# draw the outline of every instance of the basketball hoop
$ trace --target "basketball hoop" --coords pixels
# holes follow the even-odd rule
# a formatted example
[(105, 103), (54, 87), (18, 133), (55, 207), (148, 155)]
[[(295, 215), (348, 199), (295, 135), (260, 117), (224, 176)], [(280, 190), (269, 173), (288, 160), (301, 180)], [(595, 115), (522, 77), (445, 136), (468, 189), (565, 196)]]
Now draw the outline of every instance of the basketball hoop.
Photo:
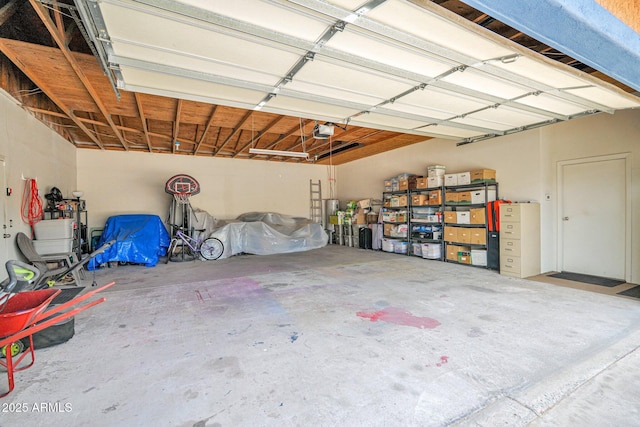
[(177, 204), (186, 205), (190, 204), (189, 199), (191, 193), (173, 193), (174, 199), (175, 200)]
[(165, 183), (165, 192), (174, 195), (175, 199), (187, 200), (192, 195), (197, 195), (200, 191), (200, 186), (196, 179), (186, 174), (180, 174), (172, 177)]

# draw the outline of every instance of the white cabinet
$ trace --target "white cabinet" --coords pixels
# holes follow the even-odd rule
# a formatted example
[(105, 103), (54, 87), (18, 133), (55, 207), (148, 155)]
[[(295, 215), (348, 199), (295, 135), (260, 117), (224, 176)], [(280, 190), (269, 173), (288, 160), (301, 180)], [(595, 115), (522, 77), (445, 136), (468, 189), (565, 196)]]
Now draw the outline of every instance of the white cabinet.
[(500, 273), (504, 275), (523, 278), (540, 274), (540, 205), (536, 203), (501, 204), (500, 211)]

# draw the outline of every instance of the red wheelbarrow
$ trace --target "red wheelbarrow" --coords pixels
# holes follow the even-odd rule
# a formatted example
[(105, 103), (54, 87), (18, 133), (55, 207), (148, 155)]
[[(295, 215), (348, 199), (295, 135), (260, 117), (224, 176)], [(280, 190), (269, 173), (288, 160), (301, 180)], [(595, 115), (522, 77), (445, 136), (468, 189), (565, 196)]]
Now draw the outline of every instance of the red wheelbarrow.
[[(12, 267), (16, 264), (25, 265), (14, 261), (8, 261), (6, 266), (13, 284), (11, 287), (5, 287), (6, 299), (0, 298), (0, 349), (6, 348), (6, 361), (0, 360), (0, 365), (6, 367), (8, 378), (8, 391), (0, 396), (0, 398), (7, 396), (14, 388), (14, 373), (31, 367), (35, 361), (35, 357), (33, 341), (33, 334), (54, 325), (106, 300), (104, 297), (91, 301), (62, 313), (61, 312), (79, 303), (87, 300), (97, 293), (116, 284), (112, 282), (47, 310), (48, 306), (61, 291), (60, 289), (48, 289), (20, 292), (10, 297), (10, 290), (15, 284), (15, 274)], [(14, 361), (13, 347), (15, 343), (28, 336), (30, 342), (29, 350), (23, 353)], [(21, 362), (30, 354), (31, 360), (26, 366), (20, 366)]]

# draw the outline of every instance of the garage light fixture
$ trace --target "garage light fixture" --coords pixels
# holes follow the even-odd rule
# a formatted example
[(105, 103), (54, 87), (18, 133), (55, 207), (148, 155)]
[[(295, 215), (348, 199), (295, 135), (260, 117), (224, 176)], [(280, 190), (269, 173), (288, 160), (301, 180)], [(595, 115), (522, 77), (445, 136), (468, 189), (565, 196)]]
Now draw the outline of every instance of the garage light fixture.
[(304, 152), (285, 151), (279, 150), (275, 150), (254, 148), (250, 148), (249, 151), (250, 154), (255, 154), (273, 156), (280, 156), (287, 157), (302, 158), (309, 159), (308, 153)]

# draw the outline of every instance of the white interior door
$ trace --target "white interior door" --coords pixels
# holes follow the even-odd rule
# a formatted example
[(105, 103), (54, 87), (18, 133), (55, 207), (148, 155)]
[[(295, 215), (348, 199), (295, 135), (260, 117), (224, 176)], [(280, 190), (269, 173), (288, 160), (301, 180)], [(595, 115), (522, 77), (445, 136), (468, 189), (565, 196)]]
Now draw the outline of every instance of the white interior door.
[(561, 164), (561, 216), (560, 220), (561, 242), (561, 270), (565, 271), (625, 280), (626, 254), (626, 199), (627, 195), (626, 158), (615, 158), (586, 162)]

